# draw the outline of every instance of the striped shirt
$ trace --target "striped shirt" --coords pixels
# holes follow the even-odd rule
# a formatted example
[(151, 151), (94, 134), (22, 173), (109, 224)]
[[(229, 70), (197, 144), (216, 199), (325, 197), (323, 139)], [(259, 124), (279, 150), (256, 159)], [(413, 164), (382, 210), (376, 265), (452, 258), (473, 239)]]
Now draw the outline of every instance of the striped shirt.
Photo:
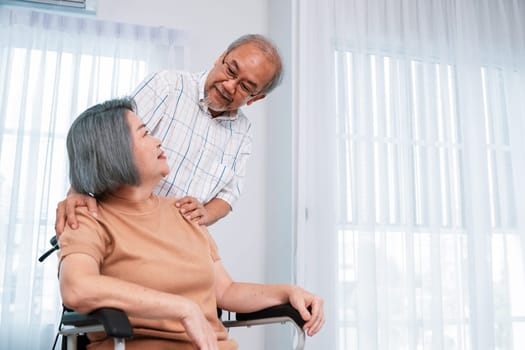
[(252, 143), (251, 124), (241, 110), (229, 114), (213, 118), (204, 104), (204, 85), (208, 72), (203, 72), (198, 74), (175, 71), (160, 71), (149, 76), (140, 84), (132, 95), (137, 105), (137, 114), (154, 136), (160, 138), (170, 167), (170, 173), (156, 186), (155, 193), (159, 195), (179, 198), (188, 195), (197, 198), (203, 205), (214, 198), (220, 198), (232, 206), (240, 195), (246, 170), (246, 164), (251, 152)]

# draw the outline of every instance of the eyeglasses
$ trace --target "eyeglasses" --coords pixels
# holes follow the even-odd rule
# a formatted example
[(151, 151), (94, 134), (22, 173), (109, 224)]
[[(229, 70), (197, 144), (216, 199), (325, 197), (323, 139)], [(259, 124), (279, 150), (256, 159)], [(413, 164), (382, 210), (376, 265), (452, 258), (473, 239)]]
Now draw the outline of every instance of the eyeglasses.
[(235, 64), (233, 64), (225, 60), (226, 57), (224, 57), (222, 62), (223, 74), (226, 76), (227, 80), (237, 80), (238, 85), (242, 94), (253, 97), (260, 93), (252, 87), (255, 83), (248, 81), (239, 79), (239, 74), (238, 69)]

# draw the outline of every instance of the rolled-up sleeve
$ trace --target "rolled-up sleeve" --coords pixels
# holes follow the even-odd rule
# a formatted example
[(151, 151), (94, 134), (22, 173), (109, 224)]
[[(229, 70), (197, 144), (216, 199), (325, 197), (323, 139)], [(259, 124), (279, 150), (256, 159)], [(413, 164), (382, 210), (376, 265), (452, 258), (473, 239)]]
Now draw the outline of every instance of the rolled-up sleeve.
[(242, 192), (247, 169), (247, 164), (252, 152), (252, 147), (253, 139), (250, 126), (245, 133), (240, 137), (242, 137), (233, 166), (234, 177), (217, 193), (216, 197), (225, 201), (233, 208), (236, 202), (239, 198)]

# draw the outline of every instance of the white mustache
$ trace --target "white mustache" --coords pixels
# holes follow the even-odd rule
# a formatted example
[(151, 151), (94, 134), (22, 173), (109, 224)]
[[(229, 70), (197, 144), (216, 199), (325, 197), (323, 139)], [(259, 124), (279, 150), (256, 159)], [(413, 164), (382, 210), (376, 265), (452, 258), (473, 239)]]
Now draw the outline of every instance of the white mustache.
[(217, 84), (216, 87), (220, 94), (226, 99), (230, 102), (233, 100), (233, 96), (230, 95), (222, 86), (222, 85)]

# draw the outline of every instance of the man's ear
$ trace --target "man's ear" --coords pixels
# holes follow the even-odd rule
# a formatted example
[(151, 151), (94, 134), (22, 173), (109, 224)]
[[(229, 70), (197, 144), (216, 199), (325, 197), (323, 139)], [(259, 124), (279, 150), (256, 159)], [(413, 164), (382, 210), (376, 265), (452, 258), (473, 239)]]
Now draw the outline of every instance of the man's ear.
[(266, 94), (259, 94), (249, 99), (246, 103), (246, 105), (248, 105), (252, 104), (252, 103), (262, 99), (266, 97)]

